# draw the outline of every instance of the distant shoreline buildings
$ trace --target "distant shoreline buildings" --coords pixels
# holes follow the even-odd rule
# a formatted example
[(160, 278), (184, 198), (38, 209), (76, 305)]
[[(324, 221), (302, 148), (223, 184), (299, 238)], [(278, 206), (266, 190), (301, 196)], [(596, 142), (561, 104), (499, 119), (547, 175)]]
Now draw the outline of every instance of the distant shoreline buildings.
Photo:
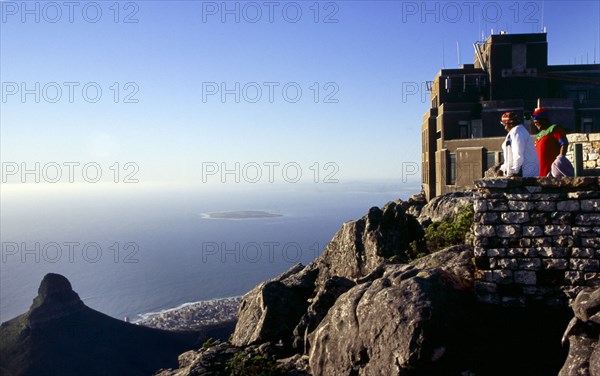
[(427, 200), (445, 193), (464, 189), (473, 186), (473, 181), (483, 177), (486, 170), (503, 159), (501, 146), (506, 134), (500, 123), (501, 114), (507, 111), (517, 112), (531, 133), (538, 133), (529, 118), (536, 106), (551, 109), (551, 122), (559, 124), (570, 133), (600, 133), (600, 64), (560, 65), (548, 65), (548, 46), (546, 33), (514, 34), (501, 33), (489, 36), (485, 42), (475, 43), (474, 64), (466, 64), (456, 69), (441, 69), (433, 81), (427, 82), (427, 87), (430, 92), (430, 108), (424, 116), (422, 126), (422, 184)]

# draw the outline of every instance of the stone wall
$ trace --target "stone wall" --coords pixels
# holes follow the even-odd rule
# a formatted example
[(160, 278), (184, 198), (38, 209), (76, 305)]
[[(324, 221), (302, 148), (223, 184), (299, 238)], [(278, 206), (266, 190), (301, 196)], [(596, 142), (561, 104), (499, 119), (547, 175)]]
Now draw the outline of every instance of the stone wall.
[(484, 302), (509, 306), (527, 306), (532, 304), (555, 305), (567, 305), (584, 286), (600, 285), (600, 177), (580, 177), (576, 178), (495, 178), (476, 181), (477, 190), (474, 199), (475, 223), (475, 237), (474, 241), (476, 272), (475, 287), (478, 299)]
[(574, 144), (582, 144), (583, 152), (583, 169), (600, 169), (600, 133), (574, 133), (567, 135), (569, 146), (567, 154), (567, 158), (574, 163)]

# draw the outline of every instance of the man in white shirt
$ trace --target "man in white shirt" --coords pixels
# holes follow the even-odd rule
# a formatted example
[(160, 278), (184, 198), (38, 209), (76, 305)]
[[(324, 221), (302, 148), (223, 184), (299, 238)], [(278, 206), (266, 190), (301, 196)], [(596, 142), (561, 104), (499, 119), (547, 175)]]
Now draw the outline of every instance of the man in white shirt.
[(520, 122), (517, 114), (513, 112), (507, 112), (502, 115), (501, 122), (508, 134), (502, 145), (502, 149), (504, 154), (504, 163), (500, 166), (500, 170), (504, 176), (512, 176), (533, 177), (538, 175), (539, 171), (539, 163), (534, 143), (530, 134)]

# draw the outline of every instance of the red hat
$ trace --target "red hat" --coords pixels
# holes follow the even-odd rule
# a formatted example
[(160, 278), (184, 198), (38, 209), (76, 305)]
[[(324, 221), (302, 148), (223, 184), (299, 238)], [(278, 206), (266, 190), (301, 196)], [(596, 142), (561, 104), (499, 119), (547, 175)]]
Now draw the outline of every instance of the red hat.
[(501, 119), (502, 123), (507, 122), (509, 121), (513, 123), (518, 123), (518, 115), (514, 112), (506, 112), (502, 115)]
[(549, 114), (547, 109), (543, 108), (536, 108), (532, 115), (533, 120), (549, 119)]

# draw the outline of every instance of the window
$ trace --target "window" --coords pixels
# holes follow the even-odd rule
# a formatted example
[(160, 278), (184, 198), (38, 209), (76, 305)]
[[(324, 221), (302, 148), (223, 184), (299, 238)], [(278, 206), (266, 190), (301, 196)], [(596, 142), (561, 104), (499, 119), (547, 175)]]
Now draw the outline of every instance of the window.
[(452, 80), (448, 75), (445, 79), (445, 90), (450, 93), (452, 85)]
[(448, 166), (447, 181), (447, 185), (455, 185), (456, 183), (456, 175), (457, 169), (456, 158), (456, 154), (452, 153), (449, 153), (448, 158)]

